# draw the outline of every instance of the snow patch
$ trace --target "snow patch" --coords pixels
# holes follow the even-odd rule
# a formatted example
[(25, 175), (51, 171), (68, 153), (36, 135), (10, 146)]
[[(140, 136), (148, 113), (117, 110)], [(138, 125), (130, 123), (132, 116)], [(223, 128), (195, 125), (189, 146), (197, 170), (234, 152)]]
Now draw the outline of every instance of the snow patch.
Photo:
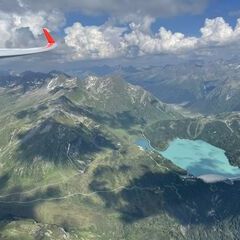
[(226, 97), (226, 101), (229, 101), (232, 97), (228, 94)]

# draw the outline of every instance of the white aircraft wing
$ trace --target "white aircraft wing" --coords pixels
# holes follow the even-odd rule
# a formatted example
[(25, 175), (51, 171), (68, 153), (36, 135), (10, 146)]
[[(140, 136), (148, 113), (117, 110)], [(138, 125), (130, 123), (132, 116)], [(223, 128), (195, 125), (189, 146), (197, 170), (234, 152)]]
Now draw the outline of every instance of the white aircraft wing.
[(43, 31), (47, 41), (47, 45), (43, 47), (29, 48), (19, 48), (21, 49), (15, 48), (1, 49), (0, 47), (0, 58), (4, 58), (21, 56), (33, 54), (44, 52), (51, 50), (57, 46), (56, 42), (55, 41), (49, 32), (48, 29), (44, 28), (43, 27)]

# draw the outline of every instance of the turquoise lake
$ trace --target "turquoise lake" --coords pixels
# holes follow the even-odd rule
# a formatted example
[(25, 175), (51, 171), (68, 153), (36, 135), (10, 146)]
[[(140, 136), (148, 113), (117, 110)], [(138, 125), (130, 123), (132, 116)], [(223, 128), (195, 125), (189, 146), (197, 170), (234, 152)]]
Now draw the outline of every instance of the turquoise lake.
[(240, 168), (231, 166), (225, 154), (225, 151), (212, 145), (200, 140), (193, 140), (181, 139), (177, 138), (170, 143), (168, 148), (164, 151), (159, 151), (153, 148), (150, 143), (147, 139), (139, 139), (136, 143), (137, 145), (145, 150), (153, 150), (158, 152), (165, 158), (170, 160), (176, 165), (186, 170), (191, 174), (197, 177), (198, 176), (208, 174), (215, 174), (224, 176), (229, 177), (240, 177)]

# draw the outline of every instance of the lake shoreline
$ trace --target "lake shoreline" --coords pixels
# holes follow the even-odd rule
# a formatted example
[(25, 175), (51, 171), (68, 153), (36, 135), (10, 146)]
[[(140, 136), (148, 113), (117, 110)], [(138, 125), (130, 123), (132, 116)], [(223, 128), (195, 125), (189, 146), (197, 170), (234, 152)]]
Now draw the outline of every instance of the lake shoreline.
[(236, 178), (240, 177), (240, 168), (230, 165), (229, 161), (226, 156), (224, 150), (216, 147), (202, 140), (195, 140), (175, 138), (173, 141), (169, 142), (168, 146), (163, 150), (159, 150), (151, 145), (151, 141), (143, 134), (142, 135), (143, 139), (139, 139), (134, 143), (139, 146), (146, 151), (150, 150), (155, 152), (159, 154), (166, 159), (170, 160), (173, 164), (181, 168), (187, 172), (190, 176), (199, 177), (205, 175), (216, 175), (229, 178)]

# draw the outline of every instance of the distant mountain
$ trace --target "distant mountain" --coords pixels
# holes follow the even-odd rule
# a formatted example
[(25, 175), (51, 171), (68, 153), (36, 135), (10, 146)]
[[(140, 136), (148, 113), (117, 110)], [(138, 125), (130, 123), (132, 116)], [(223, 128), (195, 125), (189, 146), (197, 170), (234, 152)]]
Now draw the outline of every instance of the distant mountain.
[(127, 72), (125, 78), (131, 83), (140, 85), (152, 93), (162, 101), (168, 103), (184, 104), (188, 108), (197, 112), (208, 113), (206, 114), (216, 113), (236, 111), (240, 111), (239, 93), (240, 95), (240, 63), (234, 62), (217, 61), (215, 62), (191, 62), (175, 65), (168, 65), (164, 67), (154, 67), (146, 69), (140, 69), (134, 73)]
[[(211, 61), (194, 61), (162, 66), (134, 67), (115, 66), (111, 67), (106, 65), (97, 67), (88, 67), (90, 68), (77, 71), (72, 71), (70, 75), (62, 74), (65, 77), (69, 77), (71, 74), (80, 76), (80, 79), (89, 79), (94, 78), (105, 79), (124, 79), (128, 82), (134, 85), (139, 86), (148, 91), (161, 101), (165, 103), (175, 104), (179, 104), (187, 109), (191, 111), (200, 112), (204, 114), (213, 114), (226, 112), (239, 111), (240, 107), (239, 97), (240, 91), (240, 64), (238, 60), (234, 59), (226, 61), (220, 60), (215, 62)], [(52, 72), (48, 74), (25, 72), (21, 74), (16, 74), (4, 72), (0, 75), (0, 88), (6, 85), (14, 87), (20, 86), (23, 92), (37, 85), (41, 86), (48, 78), (60, 72)], [(118, 87), (121, 87), (119, 83)]]
[(226, 61), (221, 60), (215, 61), (191, 61), (174, 64), (170, 64), (163, 66), (134, 67), (132, 66), (128, 67), (118, 66), (113, 67), (105, 66), (91, 68), (78, 74), (81, 76), (86, 76), (93, 73), (98, 76), (111, 75), (120, 75), (130, 83), (141, 86), (145, 89), (150, 92), (160, 100), (166, 103), (182, 104), (181, 105), (188, 109), (206, 114), (213, 114), (225, 112), (238, 111), (240, 110), (240, 104), (239, 99), (240, 89), (239, 85), (240, 79), (240, 63), (239, 58)]

